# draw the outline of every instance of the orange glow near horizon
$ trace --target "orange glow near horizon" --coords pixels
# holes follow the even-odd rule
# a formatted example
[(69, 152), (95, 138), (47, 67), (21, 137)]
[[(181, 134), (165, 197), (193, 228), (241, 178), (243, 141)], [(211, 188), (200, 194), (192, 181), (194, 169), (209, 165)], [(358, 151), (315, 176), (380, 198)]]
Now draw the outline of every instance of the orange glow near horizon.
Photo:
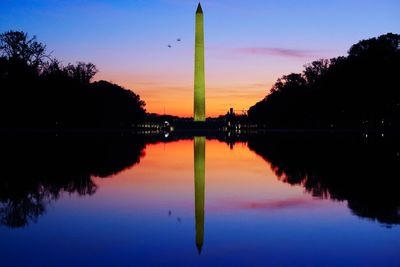
[[(276, 55), (276, 51), (257, 50), (253, 51), (229, 49), (222, 47), (208, 47), (206, 42), (205, 60), (206, 117), (215, 117), (226, 114), (231, 106), (237, 114), (241, 114), (266, 96), (277, 79), (283, 75), (293, 72), (301, 72), (305, 63), (312, 61), (313, 55), (306, 55), (302, 57), (290, 55)], [(193, 117), (194, 87), (194, 46), (193, 42), (188, 42), (182, 49), (170, 50), (163, 49), (157, 50), (159, 54), (157, 59), (151, 50), (143, 49), (139, 52), (133, 52), (131, 62), (125, 58), (119, 58), (120, 64), (114, 65), (107, 59), (99, 65), (100, 72), (95, 76), (96, 80), (104, 80), (113, 82), (133, 91), (141, 97), (146, 103), (146, 110), (150, 113), (167, 114), (185, 117)], [(278, 53), (297, 53), (293, 51), (283, 51)], [(161, 62), (158, 58), (162, 58)]]
[[(99, 73), (96, 80), (106, 80), (120, 85), (140, 95), (141, 99), (146, 102), (146, 110), (150, 113), (165, 114), (183, 117), (193, 117), (193, 82), (187, 78), (186, 79), (172, 76), (168, 77), (168, 74), (162, 75), (152, 79), (151, 77), (126, 75), (118, 73)], [(232, 106), (237, 114), (242, 114), (243, 111), (247, 111), (252, 105), (264, 98), (268, 90), (272, 87), (272, 82), (256, 83), (231, 80), (229, 83), (210, 79), (210, 83), (206, 83), (206, 113), (207, 117), (215, 117), (225, 114)]]

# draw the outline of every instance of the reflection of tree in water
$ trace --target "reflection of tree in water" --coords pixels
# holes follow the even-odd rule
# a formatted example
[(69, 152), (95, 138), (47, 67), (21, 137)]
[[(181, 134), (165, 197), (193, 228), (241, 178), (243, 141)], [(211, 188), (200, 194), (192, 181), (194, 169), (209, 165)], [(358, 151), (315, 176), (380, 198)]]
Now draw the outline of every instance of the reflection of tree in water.
[(140, 158), (144, 155), (143, 151), (145, 144), (142, 138), (106, 136), (98, 137), (89, 136), (85, 137), (70, 137), (1, 138), (0, 143), (1, 148), (0, 175), (0, 223), (10, 227), (22, 227), (36, 221), (39, 216), (44, 213), (48, 204), (52, 201), (57, 199), (64, 193), (83, 195), (93, 195), (96, 191), (97, 187), (92, 180), (92, 176), (109, 177), (139, 162)]
[(12, 227), (19, 227), (27, 225), (30, 221), (35, 222), (39, 216), (45, 212), (47, 206), (50, 202), (59, 198), (62, 193), (76, 193), (79, 195), (91, 195), (95, 193), (97, 186), (93, 182), (90, 176), (78, 176), (69, 178), (65, 177), (43, 177), (38, 174), (29, 174), (29, 168), (24, 176), (14, 177), (10, 176), (1, 178), (0, 189), (0, 223)]
[(400, 183), (400, 141), (392, 138), (378, 136), (374, 138), (363, 136), (314, 135), (284, 134), (271, 134), (266, 136), (254, 136), (249, 139), (249, 147), (268, 161), (279, 179), (290, 184), (300, 184), (310, 193), (315, 196), (348, 202), (348, 206), (354, 214), (387, 224), (400, 224), (400, 195), (398, 191)]

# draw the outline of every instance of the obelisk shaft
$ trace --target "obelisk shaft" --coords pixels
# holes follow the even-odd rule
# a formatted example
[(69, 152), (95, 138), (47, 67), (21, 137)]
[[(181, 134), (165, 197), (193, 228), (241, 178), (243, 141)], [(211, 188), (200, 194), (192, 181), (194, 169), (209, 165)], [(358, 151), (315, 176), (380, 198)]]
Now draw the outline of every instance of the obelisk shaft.
[(196, 24), (195, 47), (195, 56), (194, 91), (194, 121), (206, 121), (205, 106), (205, 77), (204, 54), (204, 23), (203, 12), (200, 3), (199, 4), (196, 13)]

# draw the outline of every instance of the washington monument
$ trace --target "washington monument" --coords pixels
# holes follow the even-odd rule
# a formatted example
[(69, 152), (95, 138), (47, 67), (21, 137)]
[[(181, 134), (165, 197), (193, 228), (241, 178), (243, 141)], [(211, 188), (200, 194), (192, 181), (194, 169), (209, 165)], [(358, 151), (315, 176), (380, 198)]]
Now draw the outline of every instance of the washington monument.
[(205, 107), (205, 77), (204, 54), (204, 21), (202, 8), (199, 2), (196, 13), (196, 22), (195, 45), (195, 62), (194, 85), (194, 121), (199, 122), (203, 122), (206, 120)]

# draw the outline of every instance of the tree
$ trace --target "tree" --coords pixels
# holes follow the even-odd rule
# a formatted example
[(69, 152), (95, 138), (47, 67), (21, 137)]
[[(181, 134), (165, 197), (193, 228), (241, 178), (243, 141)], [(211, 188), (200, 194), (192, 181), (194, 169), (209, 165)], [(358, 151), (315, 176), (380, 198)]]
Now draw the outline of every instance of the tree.
[(27, 33), (20, 31), (8, 31), (0, 35), (0, 55), (11, 61), (18, 61), (26, 64), (30, 66), (39, 67), (43, 63), (44, 59), (50, 57), (46, 52), (46, 46), (43, 44), (37, 41), (36, 36), (29, 38)]
[(302, 73), (285, 75), (277, 81), (266, 97), (249, 109), (249, 119), (272, 128), (318, 128), (365, 129), (400, 128), (400, 82), (398, 78), (400, 67), (400, 35), (389, 33), (378, 37), (360, 41), (351, 47), (347, 57), (341, 57), (330, 59), (322, 59), (306, 65)]
[(144, 103), (138, 95), (117, 85), (103, 81), (91, 83), (92, 79), (97, 72), (96, 66), (91, 63), (78, 62), (74, 64), (63, 65), (57, 58), (50, 58), (46, 53), (46, 47), (35, 39), (37, 37), (29, 38), (25, 32), (10, 31), (0, 35), (0, 128), (55, 128), (59, 129), (74, 128), (132, 128), (145, 117)]
[(389, 34), (382, 35), (376, 38), (372, 38), (367, 40), (363, 40), (359, 42), (351, 47), (348, 53), (350, 57), (359, 57), (365, 55), (370, 56), (368, 57), (375, 56), (381, 56), (385, 54), (388, 55), (392, 54), (392, 55), (400, 50), (400, 35), (391, 33), (387, 33)]
[(329, 70), (330, 64), (330, 60), (326, 59), (321, 59), (317, 61), (313, 61), (312, 63), (304, 65), (305, 69), (303, 73), (306, 79), (309, 84), (315, 84), (318, 80), (320, 78), (325, 75), (328, 70)]
[(86, 84), (90, 83), (90, 81), (98, 71), (95, 65), (91, 63), (78, 62), (76, 65), (69, 64), (66, 68), (65, 66), (65, 71), (67, 72), (68, 76), (77, 81), (81, 83)]

